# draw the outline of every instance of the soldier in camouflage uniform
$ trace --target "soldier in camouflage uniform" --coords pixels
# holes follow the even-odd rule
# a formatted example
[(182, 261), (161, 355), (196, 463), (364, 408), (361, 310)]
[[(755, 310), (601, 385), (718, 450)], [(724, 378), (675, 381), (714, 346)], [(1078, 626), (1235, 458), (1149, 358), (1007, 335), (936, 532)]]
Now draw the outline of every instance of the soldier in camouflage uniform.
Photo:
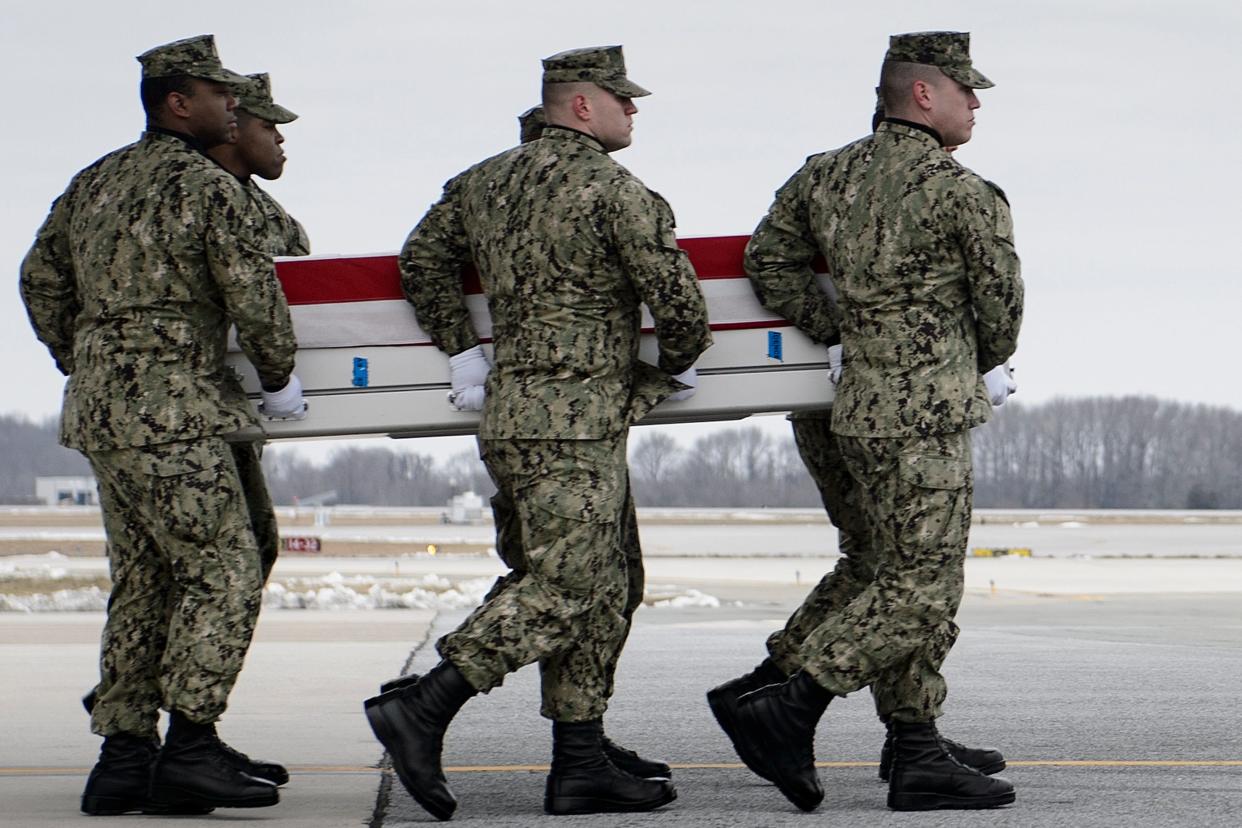
[(278, 127), (296, 120), (298, 115), (273, 101), (269, 74), (264, 73), (246, 75), (246, 82), (237, 85), (234, 90), (238, 101), (236, 109), (237, 117), (236, 140), (213, 147), (207, 153), (240, 180), (265, 220), (272, 256), (301, 256), (310, 254), (310, 241), (303, 226), (254, 180), (255, 176), (271, 181), (281, 177), (286, 159), (282, 146), (285, 140)]
[[(81, 801), (85, 813), (202, 813), (214, 807), (256, 807), (278, 802), (275, 783), (250, 774), (286, 774), (281, 766), (254, 762), (220, 742), (213, 724), (223, 712), (249, 645), (260, 604), (263, 570), (238, 468), (238, 447), (228, 435), (259, 425), (236, 376), (224, 361), (229, 325), (236, 325), (239, 342), (261, 377), (265, 410), (273, 416), (300, 416), (305, 408), (293, 367), (295, 343), (289, 314), (255, 210), (240, 183), (204, 154), (206, 148), (228, 140), (236, 101), (228, 87), (245, 79), (221, 67), (211, 35), (160, 46), (141, 55), (143, 104), (149, 124), (139, 141), (109, 154), (79, 173), (54, 205), (22, 267), (21, 292), (34, 329), (68, 379), (61, 420), (60, 441), (88, 456), (99, 484), (113, 585), (101, 647), (101, 680), (91, 728), (105, 740)], [(163, 748), (156, 732), (160, 707), (171, 712)]]
[[(811, 591), (783, 627), (767, 637), (768, 656), (754, 670), (711, 689), (706, 695), (714, 716), (751, 770), (765, 777), (766, 769), (749, 754), (745, 743), (736, 739), (736, 704), (741, 695), (767, 685), (783, 682), (802, 668), (801, 648), (806, 637), (830, 616), (848, 605), (876, 576), (878, 540), (871, 534), (864, 516), (865, 493), (847, 471), (838, 441), (831, 428), (832, 407), (793, 412), (789, 416), (798, 453), (818, 490), (830, 521), (837, 528), (840, 559)], [(785, 318), (800, 320), (804, 334), (828, 346), (829, 380), (834, 387), (840, 382), (842, 353), (839, 331), (832, 323), (833, 313), (823, 302), (835, 303), (835, 289), (826, 296), (808, 274), (781, 270), (768, 270), (751, 273), (752, 282), (766, 307)], [(889, 782), (892, 756), (892, 715), (901, 700), (882, 682), (871, 687), (878, 716), (886, 724), (886, 736), (880, 755), (879, 778)], [(972, 748), (942, 736), (945, 747), (961, 762), (988, 774), (998, 773), (1007, 766), (1001, 752), (988, 748)], [(884, 120), (883, 103), (879, 99), (870, 123), (874, 132)], [(992, 405), (1000, 405), (1016, 386), (1008, 387)], [(1003, 373), (1003, 365), (989, 374)]]
[(767, 286), (810, 285), (810, 263), (818, 252), (825, 256), (839, 296), (839, 307), (812, 298), (791, 320), (823, 341), (840, 336), (844, 368), (833, 409), (832, 427), (845, 468), (860, 494), (866, 533), (875, 543), (875, 575), (851, 600), (806, 633), (799, 648), (800, 669), (786, 681), (762, 687), (737, 699), (735, 739), (740, 752), (800, 808), (812, 810), (824, 796), (814, 769), (813, 742), (816, 725), (831, 698), (874, 685), (878, 704), (891, 715), (893, 739), (888, 805), (897, 810), (994, 807), (1014, 801), (1013, 785), (957, 762), (934, 727), (946, 690), (939, 668), (958, 634), (953, 619), (961, 598), (971, 494), (970, 428), (987, 420), (991, 405), (980, 375), (1004, 363), (1015, 349), (1024, 298), (1008, 206), (999, 190), (952, 160), (945, 148), (969, 141), (978, 101), (973, 90), (993, 85), (971, 66), (966, 33), (936, 32), (893, 36), (881, 73), (885, 117), (873, 136), (812, 158), (783, 186), (747, 248), (746, 262), (765, 302), (780, 305), (779, 299), (762, 293)]
[[(625, 605), (622, 611), (624, 626), (618, 646), (614, 649), (604, 671), (606, 677), (605, 696), (611, 696), (617, 662), (631, 626), (633, 614), (642, 603), (645, 586), (645, 576), (635, 508), (627, 469), (626, 490), (621, 521), (620, 545), (624, 552), (627, 587)], [(498, 556), (512, 570), (497, 580), (484, 599), (484, 605), (512, 582), (525, 576), (524, 566), (527, 559), (523, 546), (521, 520), (507, 492), (498, 490), (491, 498)], [(611, 762), (620, 769), (640, 778), (662, 777), (671, 779), (671, 769), (666, 763), (643, 758), (633, 751), (616, 744), (605, 734), (602, 739), (604, 752)], [(547, 122), (542, 105), (531, 108), (519, 115), (520, 143), (528, 143), (539, 138)], [(414, 684), (421, 678), (416, 674), (410, 674), (382, 683), (379, 692), (384, 693)]]
[[(259, 214), (257, 221), (267, 238), (271, 256), (302, 256), (310, 254), (310, 242), (303, 225), (290, 215), (277, 200), (259, 186), (255, 179), (276, 180), (282, 175), (286, 158), (282, 148), (285, 139), (277, 127), (296, 120), (298, 115), (273, 101), (269, 74), (263, 73), (246, 75), (247, 81), (235, 86), (237, 124), (234, 141), (209, 148), (207, 154), (238, 178)], [(261, 461), (262, 443), (255, 441), (248, 444), (235, 444), (238, 466), (254, 531), (261, 555), (263, 579), (265, 583), (278, 556), (280, 543), (276, 518), (263, 474)]]
[[(487, 160), (454, 178), (408, 239), (400, 256), (403, 284), (423, 326), (449, 357), (454, 405), (481, 409), (480, 451), (498, 488), (512, 504), (522, 543), (504, 548), (512, 573), (460, 627), (437, 642), (443, 660), (417, 683), (366, 701), (368, 720), (390, 753), (400, 780), (420, 804), (442, 820), (450, 817), (456, 804), (440, 769), (440, 742), (453, 715), (470, 696), (499, 685), (507, 674), (534, 661), (542, 667), (543, 715), (553, 720), (553, 758), (544, 805), (550, 814), (655, 809), (676, 797), (668, 779), (641, 779), (616, 768), (603, 751), (601, 720), (611, 691), (612, 668), (626, 632), (625, 506), (628, 494), (625, 446), (628, 428), (661, 400), (693, 388), (692, 364), (711, 341), (703, 298), (688, 260), (675, 241), (673, 216), (666, 203), (608, 156), (631, 143), (632, 98), (648, 93), (627, 79), (620, 46), (562, 52), (544, 61), (543, 102), (548, 122), (539, 138)], [(462, 299), (461, 267), (476, 263), (491, 311), (496, 366), (490, 369)], [(650, 308), (660, 348), (658, 367), (637, 360), (640, 303)]]

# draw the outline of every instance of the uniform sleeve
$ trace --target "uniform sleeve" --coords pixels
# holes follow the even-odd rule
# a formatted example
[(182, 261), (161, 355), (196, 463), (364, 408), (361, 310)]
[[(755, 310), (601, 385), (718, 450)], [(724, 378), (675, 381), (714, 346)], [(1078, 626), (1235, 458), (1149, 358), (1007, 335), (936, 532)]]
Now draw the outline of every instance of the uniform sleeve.
[(997, 189), (980, 180), (977, 188), (969, 194), (963, 208), (962, 247), (966, 261), (970, 296), (975, 316), (979, 371), (985, 372), (1005, 362), (1015, 352), (1023, 313), (1024, 287), (1020, 274), (1020, 263), (1015, 249), (1011, 214), (1007, 203)]
[(214, 183), (204, 188), (205, 234), (205, 250), (209, 269), (222, 295), (227, 316), (236, 327), (238, 343), (256, 370), (264, 388), (269, 390), (284, 387), (294, 369), (296, 342), (288, 306), (264, 238), (265, 229), (253, 221), (248, 197), (240, 187), (230, 188), (223, 183)]
[(686, 371), (713, 342), (704, 299), (694, 270), (687, 255), (677, 244), (673, 212), (663, 198), (635, 181), (624, 181), (619, 186), (614, 211), (612, 236), (619, 258), (639, 297), (647, 306), (654, 320), (656, 337), (659, 345), (659, 368), (673, 376)]
[(73, 262), (68, 240), (68, 198), (63, 196), (53, 203), (49, 216), (38, 232), (35, 243), (21, 264), (20, 293), (36, 336), (47, 346), (59, 370), (67, 376), (74, 371), (73, 340), (75, 323), (80, 310)]
[(746, 247), (744, 265), (759, 300), (767, 309), (783, 317), (816, 341), (830, 345), (839, 342), (839, 310), (819, 285), (812, 268), (812, 262), (819, 252), (810, 225), (806, 192), (816, 155), (778, 190), (773, 204), (754, 232)]
[(403, 291), (414, 308), (419, 323), (441, 350), (450, 355), (458, 354), (478, 344), (479, 338), (470, 319), (462, 284), (463, 268), (471, 262), (470, 249), (460, 210), (459, 197), (461, 182), (459, 177), (446, 184), (442, 197), (431, 208), (406, 239), (398, 260)]
[(297, 220), (290, 216), (289, 221), (288, 256), (305, 256), (311, 254), (311, 247), (308, 235), (303, 225)]

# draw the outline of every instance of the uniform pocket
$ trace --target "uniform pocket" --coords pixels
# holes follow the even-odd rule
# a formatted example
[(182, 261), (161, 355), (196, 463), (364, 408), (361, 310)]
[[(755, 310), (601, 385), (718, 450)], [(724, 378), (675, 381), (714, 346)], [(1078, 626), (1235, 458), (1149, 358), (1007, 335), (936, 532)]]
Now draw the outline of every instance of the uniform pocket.
[(955, 490), (964, 487), (969, 479), (970, 467), (969, 457), (954, 457), (919, 455), (908, 455), (901, 458), (901, 477), (903, 481), (922, 488), (942, 490)]
[(159, 524), (176, 540), (205, 546), (217, 536), (223, 516), (237, 494), (233, 485), (231, 470), (220, 451), (213, 450), (213, 444), (218, 442), (221, 451), (229, 451), (227, 444), (221, 440), (207, 444), (174, 444), (153, 449), (147, 453), (150, 464), (153, 504)]

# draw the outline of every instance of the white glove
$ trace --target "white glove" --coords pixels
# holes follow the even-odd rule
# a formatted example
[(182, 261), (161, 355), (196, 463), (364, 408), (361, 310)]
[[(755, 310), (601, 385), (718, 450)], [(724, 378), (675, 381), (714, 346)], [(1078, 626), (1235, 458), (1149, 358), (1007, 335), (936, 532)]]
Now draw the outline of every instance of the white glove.
[(492, 367), (481, 347), (477, 345), (449, 358), (451, 391), (448, 396), (449, 403), (457, 411), (482, 411), (485, 396), (484, 383)]
[(841, 344), (836, 344), (828, 347), (829, 378), (834, 389), (840, 381), (842, 374), (842, 356), (843, 352)]
[(303, 397), (302, 384), (296, 375), (291, 374), (289, 380), (283, 388), (275, 392), (262, 391), (259, 409), (260, 413), (272, 419), (301, 420), (306, 418), (308, 407)]
[(991, 403), (995, 408), (1003, 405), (1009, 396), (1017, 391), (1017, 384), (1012, 374), (1012, 369), (1006, 363), (993, 368), (982, 376)]
[(696, 370), (693, 366), (683, 372), (673, 376), (675, 380), (690, 387), (686, 389), (673, 392), (667, 399), (670, 401), (682, 401), (690, 399), (696, 393), (697, 387), (697, 374)]

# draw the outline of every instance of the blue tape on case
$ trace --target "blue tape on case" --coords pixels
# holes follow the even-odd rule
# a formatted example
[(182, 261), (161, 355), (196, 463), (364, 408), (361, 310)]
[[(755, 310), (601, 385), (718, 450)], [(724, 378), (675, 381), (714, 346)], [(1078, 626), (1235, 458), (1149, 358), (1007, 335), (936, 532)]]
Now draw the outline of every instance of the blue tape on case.
[(768, 331), (768, 358), (783, 362), (783, 352), (782, 333), (778, 331)]
[(368, 358), (356, 357), (353, 360), (353, 370), (352, 385), (358, 387), (366, 387), (369, 385)]

